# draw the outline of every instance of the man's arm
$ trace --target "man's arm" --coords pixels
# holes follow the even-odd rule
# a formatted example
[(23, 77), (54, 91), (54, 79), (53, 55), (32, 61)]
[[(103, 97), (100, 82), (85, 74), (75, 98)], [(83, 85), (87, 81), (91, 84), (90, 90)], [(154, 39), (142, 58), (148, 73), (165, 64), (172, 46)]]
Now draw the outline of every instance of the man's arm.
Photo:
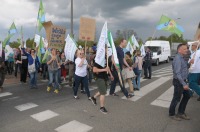
[(177, 78), (182, 85), (185, 86), (187, 85), (185, 81), (183, 79), (181, 75), (181, 62), (180, 58), (175, 58), (176, 60), (174, 62), (174, 73), (176, 74)]

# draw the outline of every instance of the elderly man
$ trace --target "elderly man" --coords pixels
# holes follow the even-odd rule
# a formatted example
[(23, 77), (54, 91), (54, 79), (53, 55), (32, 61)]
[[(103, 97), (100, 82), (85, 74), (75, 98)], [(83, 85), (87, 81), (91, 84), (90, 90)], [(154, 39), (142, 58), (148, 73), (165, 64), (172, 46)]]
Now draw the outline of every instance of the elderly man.
[[(173, 119), (179, 121), (181, 121), (181, 119), (189, 120), (190, 119), (185, 113), (186, 106), (190, 98), (190, 93), (188, 83), (187, 85), (186, 81), (188, 77), (188, 70), (187, 63), (184, 59), (184, 55), (187, 54), (187, 45), (185, 44), (180, 44), (179, 46), (178, 44), (177, 50), (178, 52), (173, 61), (172, 65), (173, 73), (173, 77), (174, 93), (173, 98), (170, 105), (169, 112), (169, 116)], [(180, 103), (178, 111), (178, 113), (176, 116), (175, 113), (176, 107), (178, 103), (179, 101)], [(182, 95), (182, 93), (183, 94), (183, 98)], [(182, 100), (181, 98), (182, 97)]]
[(200, 101), (200, 88), (199, 84), (198, 84), (200, 80), (200, 50), (198, 50), (199, 46), (199, 44), (200, 43), (196, 42), (192, 44), (192, 52), (189, 62), (190, 66), (189, 71), (190, 72), (189, 75), (189, 87), (195, 91), (199, 96), (199, 98), (196, 100)]

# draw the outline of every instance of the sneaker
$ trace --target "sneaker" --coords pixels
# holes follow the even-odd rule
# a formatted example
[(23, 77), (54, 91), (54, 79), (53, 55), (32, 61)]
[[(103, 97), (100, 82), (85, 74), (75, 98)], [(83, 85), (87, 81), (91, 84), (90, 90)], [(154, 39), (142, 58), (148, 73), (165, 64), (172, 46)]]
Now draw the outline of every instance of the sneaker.
[(170, 118), (177, 121), (181, 121), (181, 118), (175, 115), (174, 116), (170, 116)]
[(47, 92), (50, 92), (51, 88), (52, 87), (47, 87)]
[(190, 120), (190, 117), (185, 114), (178, 114), (177, 116), (182, 119), (189, 120)]
[(107, 114), (109, 112), (104, 108), (106, 107), (101, 107), (100, 110), (100, 112), (104, 113), (102, 114)]
[(83, 90), (80, 91), (82, 92), (80, 93), (85, 94), (85, 91)]
[(133, 97), (135, 95), (129, 94), (128, 93), (127, 99), (129, 99)]
[(91, 100), (94, 105), (97, 105), (96, 100), (96, 98), (92, 97), (91, 96)]
[(74, 96), (75, 99), (79, 99), (79, 97), (78, 96)]
[(58, 94), (59, 92), (57, 88), (55, 91), (54, 89), (54, 93)]
[(134, 92), (130, 92), (132, 93), (129, 93), (129, 95), (134, 96)]

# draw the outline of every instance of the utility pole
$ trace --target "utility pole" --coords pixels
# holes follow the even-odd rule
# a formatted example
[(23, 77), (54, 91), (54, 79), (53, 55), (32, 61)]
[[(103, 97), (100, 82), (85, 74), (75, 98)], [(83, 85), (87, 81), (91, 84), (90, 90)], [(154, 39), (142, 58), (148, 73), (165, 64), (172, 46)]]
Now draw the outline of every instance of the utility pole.
[(73, 0), (71, 0), (71, 37), (74, 37), (73, 28)]

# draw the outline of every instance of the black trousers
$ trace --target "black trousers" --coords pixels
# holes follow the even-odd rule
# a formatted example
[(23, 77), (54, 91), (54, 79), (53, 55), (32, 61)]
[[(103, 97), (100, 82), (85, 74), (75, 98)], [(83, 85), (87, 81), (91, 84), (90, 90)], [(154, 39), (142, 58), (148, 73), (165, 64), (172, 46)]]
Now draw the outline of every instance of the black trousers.
[(1, 69), (0, 70), (0, 88), (1, 88), (4, 82), (5, 78), (5, 71)]
[(144, 66), (144, 74), (147, 79), (147, 77), (151, 78), (152, 70), (152, 66), (151, 68), (152, 65), (151, 60), (146, 60)]
[[(170, 116), (174, 116), (175, 114), (175, 110), (178, 103), (179, 101), (180, 103), (178, 110), (178, 114), (184, 114), (185, 112), (186, 107), (188, 102), (190, 98), (190, 95), (189, 90), (185, 90), (183, 89), (183, 85), (178, 81), (180, 80), (174, 79), (173, 78), (174, 92), (173, 99), (172, 99), (169, 110), (169, 114)], [(182, 96), (183, 94), (183, 98)]]
[(122, 78), (122, 84), (121, 84), (119, 79), (118, 72), (116, 70), (112, 70), (114, 71), (111, 71), (114, 78), (114, 79), (115, 80), (111, 81), (111, 86), (109, 95), (110, 94), (111, 95), (115, 93), (116, 84), (119, 83), (119, 85), (122, 91), (127, 98), (128, 96), (128, 92), (125, 88), (124, 82), (120, 71), (121, 80)]
[(21, 72), (20, 81), (22, 82), (26, 82), (27, 78), (28, 71), (28, 67), (21, 67), (20, 72), (21, 70), (20, 74)]

